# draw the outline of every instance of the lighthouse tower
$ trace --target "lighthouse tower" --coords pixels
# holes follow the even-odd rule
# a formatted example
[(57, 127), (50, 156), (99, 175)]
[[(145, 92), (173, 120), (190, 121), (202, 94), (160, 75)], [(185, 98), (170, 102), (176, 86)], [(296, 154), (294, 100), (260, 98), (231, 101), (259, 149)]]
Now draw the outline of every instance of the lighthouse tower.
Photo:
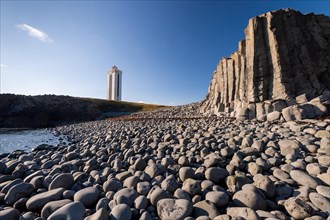
[(108, 100), (112, 100), (121, 101), (122, 93), (122, 71), (121, 71), (115, 66), (114, 66), (108, 71), (107, 76), (107, 98)]

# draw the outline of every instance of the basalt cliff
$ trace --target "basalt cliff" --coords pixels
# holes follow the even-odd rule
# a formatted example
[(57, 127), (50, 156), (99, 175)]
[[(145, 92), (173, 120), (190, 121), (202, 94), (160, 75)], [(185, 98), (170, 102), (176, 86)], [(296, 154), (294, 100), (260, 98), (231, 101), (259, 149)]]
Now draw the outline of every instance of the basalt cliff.
[(299, 120), (307, 118), (314, 118), (329, 114), (330, 88), (330, 17), (323, 15), (317, 15), (313, 13), (306, 14), (290, 9), (269, 12), (250, 19), (245, 30), (245, 39), (239, 42), (237, 51), (228, 58), (221, 59), (213, 75), (209, 88), (208, 94), (201, 107), (201, 112), (207, 115), (229, 115), (238, 119), (256, 118), (260, 120)]

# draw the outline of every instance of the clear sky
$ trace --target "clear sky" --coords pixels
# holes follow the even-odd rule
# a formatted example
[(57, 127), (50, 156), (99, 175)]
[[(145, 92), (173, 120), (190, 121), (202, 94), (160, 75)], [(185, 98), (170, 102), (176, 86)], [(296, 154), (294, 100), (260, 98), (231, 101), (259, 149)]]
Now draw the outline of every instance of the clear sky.
[(238, 41), (244, 38), (244, 29), (251, 17), (273, 10), (290, 7), (305, 13), (312, 12), (329, 15), (330, 9), (329, 0), (270, 0), (194, 1), (92, 1), (1, 1), (1, 93), (10, 93), (30, 95), (52, 94), (99, 98), (106, 98), (106, 73), (114, 64), (123, 71), (123, 100), (137, 102), (139, 101), (169, 105), (177, 105), (199, 101), (205, 98), (213, 72), (220, 58), (228, 56), (237, 49)]

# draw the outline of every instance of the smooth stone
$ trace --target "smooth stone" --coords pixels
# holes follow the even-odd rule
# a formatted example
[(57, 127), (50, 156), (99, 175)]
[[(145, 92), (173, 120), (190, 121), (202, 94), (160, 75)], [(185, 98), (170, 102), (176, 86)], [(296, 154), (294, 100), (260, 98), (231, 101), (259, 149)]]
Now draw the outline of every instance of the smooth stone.
[(284, 202), (284, 206), (286, 210), (293, 218), (298, 219), (304, 219), (311, 216), (312, 215), (314, 211), (312, 207), (299, 198), (291, 197)]
[(186, 191), (188, 193), (193, 196), (198, 194), (202, 191), (201, 190), (200, 182), (190, 178), (189, 178), (184, 181), (182, 186), (182, 190)]
[(208, 168), (205, 172), (205, 177), (206, 179), (211, 181), (216, 184), (218, 184), (222, 182), (229, 174), (227, 170), (222, 168), (214, 167), (210, 167), (212, 168)]
[(316, 191), (321, 195), (328, 198), (329, 200), (330, 198), (330, 187), (320, 185), (316, 187)]
[(315, 135), (315, 137), (320, 138), (325, 138), (323, 137), (328, 138), (330, 137), (330, 132), (326, 130), (318, 130)]
[(131, 202), (131, 204), (133, 204), (136, 198), (139, 196), (137, 192), (133, 189), (124, 188), (120, 190), (115, 193), (113, 199), (116, 201), (119, 196), (124, 196), (130, 200)]
[(153, 164), (151, 165), (146, 167), (145, 169), (145, 173), (146, 173), (152, 178), (153, 178), (164, 173), (166, 170), (165, 166), (161, 164)]
[(212, 190), (213, 186), (215, 185), (212, 181), (208, 180), (205, 180), (201, 182), (201, 187), (203, 191), (206, 190)]
[(277, 111), (273, 111), (275, 112), (272, 112), (268, 114), (267, 114), (266, 118), (267, 116), (267, 121), (273, 122), (271, 121), (279, 120), (281, 115), (281, 112)]
[(27, 212), (20, 216), (19, 219), (20, 220), (34, 220), (34, 216), (33, 212), (29, 211), (31, 212)]
[(120, 173), (119, 173), (115, 176), (118, 180), (122, 182), (129, 177), (133, 175), (132, 174), (130, 171), (125, 171)]
[(143, 181), (145, 182), (141, 182), (137, 183), (137, 192), (142, 195), (147, 195), (150, 189), (151, 185), (149, 182)]
[(106, 197), (104, 197), (100, 199), (99, 200), (96, 205), (96, 211), (102, 208), (105, 208), (107, 211), (108, 205), (108, 203), (111, 201)]
[(159, 216), (162, 220), (171, 220), (169, 219), (183, 220), (191, 214), (193, 210), (193, 206), (191, 202), (187, 200), (183, 199), (161, 199), (157, 204), (157, 212)]
[(313, 189), (317, 189), (316, 188), (319, 184), (317, 180), (305, 172), (298, 170), (292, 170), (290, 173), (291, 178), (300, 185), (305, 186), (307, 186)]
[(179, 185), (179, 184), (173, 175), (171, 175), (167, 177), (163, 180), (161, 184), (161, 188), (171, 193), (173, 193), (178, 189)]
[(205, 200), (207, 200), (215, 204), (219, 209), (227, 205), (229, 201), (229, 197), (226, 192), (218, 191), (210, 191), (212, 192), (208, 192), (205, 197)]
[(215, 205), (211, 202), (204, 200), (205, 201), (201, 201), (193, 205), (193, 217), (196, 218), (200, 217), (201, 216), (207, 216), (213, 219), (220, 214), (219, 213), (219, 212)]
[(30, 195), (34, 190), (33, 184), (22, 182), (18, 184), (11, 187), (7, 193), (4, 199), (6, 204), (11, 205), (21, 198), (30, 196)]
[(273, 214), (269, 212), (261, 210), (257, 210), (256, 212), (258, 216), (262, 219), (270, 218), (275, 219), (276, 219), (276, 216)]
[(139, 158), (135, 161), (134, 166), (135, 170), (138, 170), (143, 171), (145, 168), (147, 164), (146, 163), (144, 159), (140, 158)]
[(150, 213), (146, 211), (142, 213), (139, 219), (140, 220), (153, 220)]
[(134, 207), (138, 210), (146, 209), (148, 205), (148, 200), (146, 196), (142, 195), (141, 195), (137, 197), (134, 202)]
[(150, 201), (153, 206), (157, 206), (157, 203), (161, 200), (167, 198), (172, 198), (172, 195), (168, 192), (160, 188), (156, 188), (151, 194), (150, 197)]
[(102, 208), (100, 209), (93, 214), (89, 216), (88, 216), (83, 220), (109, 220), (109, 215), (106, 209), (104, 208)]
[(253, 191), (249, 190), (240, 190), (234, 194), (232, 198), (234, 206), (241, 207), (248, 207), (254, 210), (266, 210), (266, 205), (265, 201), (260, 195)]
[(1, 210), (0, 213), (0, 219), (7, 220), (18, 220), (20, 216), (20, 211), (14, 208), (9, 208), (7, 209)]
[(254, 182), (254, 185), (258, 188), (269, 198), (272, 198), (276, 195), (275, 194), (276, 189), (273, 181), (271, 181), (269, 177), (266, 177), (264, 176)]
[(309, 198), (310, 200), (313, 204), (314, 205), (322, 211), (329, 213), (330, 213), (330, 200), (327, 198), (317, 193), (313, 192), (309, 194)]
[(78, 201), (74, 201), (76, 202), (69, 203), (58, 209), (53, 213), (49, 216), (47, 220), (83, 220), (84, 218), (85, 213), (85, 209), (84, 205), (80, 202)]
[(323, 171), (325, 167), (322, 167), (320, 164), (316, 163), (309, 163), (308, 165), (307, 163), (306, 170), (309, 173), (307, 174), (313, 175), (317, 175), (321, 173), (323, 173)]
[(298, 152), (299, 146), (299, 145), (296, 141), (290, 140), (280, 140), (278, 143), (278, 144), (280, 148), (280, 153), (284, 156), (288, 155), (289, 154), (294, 154), (294, 155)]
[(174, 192), (174, 198), (178, 199), (182, 199), (191, 200), (191, 199), (188, 193), (185, 191), (179, 188)]
[(322, 155), (318, 157), (318, 161), (321, 166), (329, 167), (330, 165), (330, 156), (328, 155)]
[(257, 175), (257, 174), (262, 172), (262, 168), (257, 164), (254, 162), (249, 162), (247, 165), (247, 170), (252, 176)]
[(187, 179), (189, 178), (193, 178), (195, 173), (195, 171), (190, 167), (181, 167), (179, 171), (179, 177), (182, 182), (183, 182)]
[(37, 194), (33, 196), (27, 201), (26, 206), (28, 210), (41, 210), (45, 204), (49, 203), (48, 202), (61, 199), (62, 193), (63, 193), (65, 189), (63, 188), (59, 188), (38, 194)]
[(58, 188), (63, 188), (67, 190), (71, 188), (71, 187), (74, 183), (74, 179), (72, 175), (73, 174), (67, 173), (62, 173), (55, 177), (53, 180), (50, 184), (48, 188), (48, 190), (50, 190)]
[(31, 178), (33, 179), (29, 182), (33, 185), (34, 189), (38, 189), (41, 188), (44, 180), (44, 176), (40, 176), (42, 175), (38, 176), (37, 176), (33, 178)]
[(318, 175), (317, 174), (317, 178), (322, 182), (328, 186), (330, 186), (330, 173), (323, 173)]
[(132, 217), (132, 212), (129, 206), (125, 204), (118, 204), (111, 210), (110, 219), (111, 220), (130, 220)]
[(123, 184), (124, 187), (129, 188), (135, 188), (138, 182), (139, 182), (139, 178), (136, 176), (133, 176), (126, 178)]
[(76, 193), (74, 196), (74, 200), (75, 202), (80, 201), (84, 206), (88, 207), (92, 206), (96, 204), (98, 200), (100, 192), (96, 187), (88, 187), (83, 189), (82, 189), (77, 192)]
[(48, 202), (42, 209), (41, 212), (41, 218), (42, 216), (45, 220), (46, 219), (54, 212), (58, 209), (62, 207), (67, 204), (71, 203), (73, 201), (68, 199), (64, 199), (62, 200)]
[(7, 181), (0, 185), (3, 185), (3, 188), (1, 189), (1, 193), (7, 194), (10, 188), (11, 188), (16, 185), (20, 183), (22, 183), (22, 179), (14, 179), (16, 180), (11, 180)]
[(121, 189), (123, 188), (123, 186), (121, 182), (115, 179), (110, 179), (106, 181), (103, 184), (103, 188), (104, 192), (106, 192), (111, 191), (116, 192)]
[(253, 209), (246, 207), (231, 207), (227, 209), (227, 215), (231, 216), (233, 218), (237, 218), (242, 217), (242, 218), (247, 220), (249, 219), (258, 220), (260, 219), (257, 213)]
[(131, 200), (127, 197), (123, 195), (121, 195), (117, 197), (115, 201), (114, 199), (116, 205), (119, 204), (126, 204), (130, 207), (132, 207), (132, 203), (133, 204)]

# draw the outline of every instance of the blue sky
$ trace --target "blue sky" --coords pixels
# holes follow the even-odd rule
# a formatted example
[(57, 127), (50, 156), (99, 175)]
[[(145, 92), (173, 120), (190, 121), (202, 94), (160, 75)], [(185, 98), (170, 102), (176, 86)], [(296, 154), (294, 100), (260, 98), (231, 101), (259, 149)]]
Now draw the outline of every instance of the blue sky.
[(139, 101), (169, 105), (177, 105), (199, 101), (205, 98), (213, 72), (220, 58), (228, 56), (237, 49), (238, 41), (244, 39), (244, 30), (250, 18), (269, 11), (290, 7), (305, 13), (312, 12), (329, 15), (330, 7), (329, 0), (290, 0), (286, 1), (280, 0), (184, 1), (6, 1), (1, 0), (1, 93), (10, 93), (30, 95), (52, 94), (99, 98), (106, 98), (106, 73), (114, 64), (123, 71), (123, 100), (137, 102)]

